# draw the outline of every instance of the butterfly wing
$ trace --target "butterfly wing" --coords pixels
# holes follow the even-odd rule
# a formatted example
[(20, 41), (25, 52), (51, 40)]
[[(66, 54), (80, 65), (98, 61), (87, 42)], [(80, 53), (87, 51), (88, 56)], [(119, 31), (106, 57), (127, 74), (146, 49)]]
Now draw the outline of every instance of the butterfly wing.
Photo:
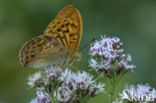
[(77, 50), (79, 46), (82, 34), (82, 19), (80, 14), (78, 10), (72, 6), (68, 6), (66, 7), (62, 10), (60, 12), (56, 18), (50, 23), (44, 33), (44, 34), (48, 36), (56, 39), (59, 43), (63, 45), (67, 48), (73, 53), (75, 53)]
[(56, 64), (57, 60), (58, 60), (60, 64), (60, 60), (63, 60), (64, 56), (68, 55), (69, 52), (67, 50), (64, 46), (60, 45), (60, 44), (56, 39), (52, 38), (49, 37), (45, 35), (41, 35), (41, 36), (34, 38), (26, 43), (21, 50), (20, 55), (20, 60), (21, 64), (25, 67), (33, 67), (37, 68), (45, 66), (49, 64), (53, 64), (52, 63)]
[(35, 38), (34, 38), (28, 42), (24, 45), (20, 52), (20, 61), (23, 65), (25, 67), (33, 67), (37, 68), (48, 65), (49, 64), (60, 64), (65, 62), (65, 59), (70, 57), (71, 55), (71, 53), (75, 53), (77, 50), (79, 46), (82, 34), (82, 22), (80, 14), (78, 10), (71, 6), (67, 6), (61, 11), (60, 12), (56, 18), (50, 23), (44, 33), (45, 34)]

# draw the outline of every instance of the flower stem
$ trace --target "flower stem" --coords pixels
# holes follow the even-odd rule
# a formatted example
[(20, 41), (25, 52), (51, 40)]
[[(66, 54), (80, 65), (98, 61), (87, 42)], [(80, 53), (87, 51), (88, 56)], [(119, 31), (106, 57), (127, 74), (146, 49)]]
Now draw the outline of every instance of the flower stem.
[(88, 103), (87, 99), (83, 98), (80, 102), (81, 103)]
[(111, 99), (111, 103), (113, 102), (115, 95), (115, 78), (113, 76), (112, 81), (112, 94), (111, 92), (112, 96)]
[(115, 99), (115, 95), (116, 85), (116, 81), (115, 77), (113, 77), (110, 79), (109, 86), (109, 103), (112, 103)]

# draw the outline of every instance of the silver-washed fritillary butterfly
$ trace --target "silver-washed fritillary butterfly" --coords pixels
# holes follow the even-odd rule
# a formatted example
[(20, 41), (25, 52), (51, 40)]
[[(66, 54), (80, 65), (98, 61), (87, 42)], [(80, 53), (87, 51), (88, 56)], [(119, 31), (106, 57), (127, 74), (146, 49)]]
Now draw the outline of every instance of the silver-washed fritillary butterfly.
[(58, 64), (64, 66), (68, 66), (72, 64), (74, 60), (79, 58), (77, 57), (80, 57), (80, 54), (77, 50), (79, 46), (82, 34), (82, 19), (80, 13), (77, 9), (72, 6), (67, 6), (59, 12), (57, 17), (49, 24), (44, 33), (44, 34), (34, 38), (26, 43), (22, 48), (20, 52), (20, 60), (21, 64), (25, 67), (30, 67), (39, 68), (54, 64), (54, 65)]

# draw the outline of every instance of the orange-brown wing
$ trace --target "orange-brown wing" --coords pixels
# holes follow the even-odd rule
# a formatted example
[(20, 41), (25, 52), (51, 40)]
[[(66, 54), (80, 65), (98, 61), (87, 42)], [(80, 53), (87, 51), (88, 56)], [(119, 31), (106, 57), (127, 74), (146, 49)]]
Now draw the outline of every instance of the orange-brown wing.
[(65, 50), (65, 47), (61, 45), (60, 44), (58, 41), (45, 35), (41, 35), (41, 36), (34, 38), (26, 43), (22, 48), (20, 52), (20, 60), (21, 64), (25, 67), (29, 66), (31, 67), (35, 67), (31, 65), (33, 65), (35, 64), (33, 63), (37, 61), (41, 63), (45, 61), (49, 57), (60, 54)]
[(44, 33), (44, 35), (46, 35), (53, 38), (56, 38), (57, 40), (58, 41), (72, 52), (76, 52), (79, 46), (82, 34), (82, 19), (80, 13), (77, 9), (72, 6), (68, 6), (66, 7), (62, 10), (60, 11), (58, 15), (48, 26)]

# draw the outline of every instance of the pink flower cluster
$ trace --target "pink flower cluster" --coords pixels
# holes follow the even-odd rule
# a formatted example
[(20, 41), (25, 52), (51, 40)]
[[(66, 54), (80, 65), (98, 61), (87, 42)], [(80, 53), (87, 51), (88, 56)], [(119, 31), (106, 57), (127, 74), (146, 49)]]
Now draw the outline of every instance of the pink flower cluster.
[(89, 53), (91, 56), (91, 58), (89, 62), (89, 66), (93, 68), (98, 71), (103, 71), (101, 72), (105, 75), (103, 76), (110, 77), (111, 75), (115, 75), (112, 73), (119, 74), (123, 71), (125, 72), (131, 69), (135, 68), (135, 67), (132, 63), (131, 57), (130, 53), (129, 55), (124, 54), (122, 47), (124, 43), (120, 42), (120, 39), (116, 37), (112, 38), (101, 37), (101, 40), (99, 41), (94, 42), (96, 43), (91, 44), (90, 52)]

